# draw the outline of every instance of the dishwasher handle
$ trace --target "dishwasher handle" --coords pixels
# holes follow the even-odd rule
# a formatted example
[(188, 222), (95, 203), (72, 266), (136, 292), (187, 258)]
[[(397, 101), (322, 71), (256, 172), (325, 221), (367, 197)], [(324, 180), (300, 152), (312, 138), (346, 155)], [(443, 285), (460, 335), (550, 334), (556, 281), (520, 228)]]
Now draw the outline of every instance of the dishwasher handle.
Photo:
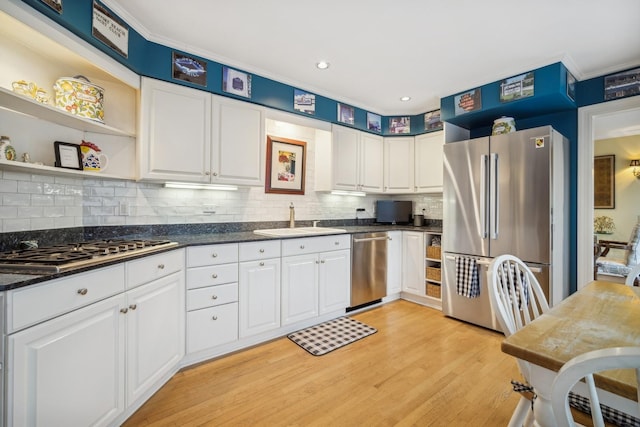
[(386, 237), (381, 237), (361, 238), (353, 238), (353, 242), (356, 243), (364, 242), (373, 241), (390, 240), (390, 238), (385, 236)]

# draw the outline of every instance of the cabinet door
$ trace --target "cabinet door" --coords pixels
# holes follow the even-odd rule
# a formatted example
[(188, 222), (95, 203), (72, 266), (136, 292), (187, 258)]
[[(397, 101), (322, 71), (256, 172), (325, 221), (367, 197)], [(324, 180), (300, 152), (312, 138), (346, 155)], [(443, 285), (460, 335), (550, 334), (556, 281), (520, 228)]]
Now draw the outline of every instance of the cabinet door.
[(278, 328), (280, 324), (280, 258), (240, 263), (239, 286), (239, 334), (241, 338)]
[(334, 189), (352, 191), (359, 190), (359, 175), (358, 164), (360, 131), (339, 126), (333, 126), (332, 131), (332, 152), (333, 186)]
[(429, 133), (415, 137), (415, 188), (416, 192), (442, 192), (443, 182), (443, 159), (444, 133), (440, 130), (439, 132)]
[(368, 192), (374, 192), (381, 193), (383, 190), (383, 178), (384, 156), (383, 137), (365, 133), (361, 133), (360, 150), (360, 166), (359, 164), (361, 190)]
[(125, 316), (119, 310), (125, 307), (125, 296), (119, 295), (107, 299), (8, 336), (7, 400), (8, 404), (7, 425), (16, 426), (36, 426), (41, 425), (70, 426), (107, 425), (123, 411), (125, 406), (124, 388)]
[(141, 91), (141, 108), (138, 150), (138, 157), (140, 164), (140, 178), (145, 179), (178, 180), (197, 182), (209, 182), (211, 135), (211, 93), (143, 77)]
[(237, 340), (238, 336), (238, 303), (235, 302), (218, 306), (187, 312), (187, 353), (193, 353)]
[(350, 250), (341, 250), (337, 251), (326, 252), (319, 255), (320, 268), (319, 269), (319, 311), (320, 315), (334, 311), (344, 309), (349, 306), (350, 302), (351, 266), (351, 259)]
[(309, 254), (282, 258), (282, 324), (285, 325), (293, 323), (318, 316), (318, 256), (315, 254)]
[(131, 404), (166, 374), (174, 368), (185, 354), (185, 289), (183, 272), (178, 272), (127, 292), (127, 404)]
[(391, 295), (399, 293), (402, 289), (402, 231), (391, 231), (387, 233), (389, 238), (387, 242), (387, 295)]
[(384, 138), (384, 189), (385, 193), (414, 193), (414, 137), (392, 137), (390, 138)]
[(214, 96), (213, 101), (214, 117), (213, 121), (212, 168), (212, 182), (217, 183), (260, 186), (264, 185), (265, 145), (266, 144), (264, 111), (262, 107), (252, 104)]
[(421, 295), (425, 295), (425, 272), (424, 249), (424, 238), (423, 233), (417, 232), (403, 232), (403, 243), (402, 254), (403, 266), (402, 271), (403, 277), (402, 290), (411, 293)]

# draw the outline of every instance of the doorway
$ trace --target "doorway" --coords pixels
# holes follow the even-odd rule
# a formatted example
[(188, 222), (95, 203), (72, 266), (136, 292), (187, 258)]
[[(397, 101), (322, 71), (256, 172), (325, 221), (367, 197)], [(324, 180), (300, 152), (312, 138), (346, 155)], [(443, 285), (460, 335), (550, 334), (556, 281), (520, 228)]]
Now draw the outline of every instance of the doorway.
[(594, 142), (602, 136), (604, 130), (617, 130), (619, 136), (640, 134), (640, 96), (637, 96), (580, 108), (578, 112), (578, 174), (577, 227), (577, 288), (580, 289), (593, 279), (594, 258), (593, 251), (594, 190), (593, 173)]

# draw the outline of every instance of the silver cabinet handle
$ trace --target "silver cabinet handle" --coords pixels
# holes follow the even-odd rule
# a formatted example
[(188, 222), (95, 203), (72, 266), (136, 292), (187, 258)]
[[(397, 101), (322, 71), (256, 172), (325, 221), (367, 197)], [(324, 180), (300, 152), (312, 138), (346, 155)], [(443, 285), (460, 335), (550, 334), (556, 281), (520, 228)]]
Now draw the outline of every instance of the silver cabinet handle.
[(120, 312), (124, 314), (126, 314), (128, 312), (128, 308), (123, 308), (119, 310), (121, 311)]
[(207, 170), (205, 173), (206, 176), (209, 176), (210, 174), (209, 170), (208, 172)]
[(212, 278), (214, 279), (218, 278), (218, 276), (215, 272), (213, 275), (212, 273)]
[(136, 310), (137, 306), (136, 304), (133, 304), (129, 306), (129, 309), (132, 310)]
[(260, 249), (259, 251), (260, 253), (264, 253), (266, 251), (264, 249)]
[(264, 266), (265, 265), (264, 262), (260, 262), (259, 264), (260, 266)]
[(214, 258), (216, 258), (218, 256), (217, 253), (213, 253), (212, 256)]
[(78, 294), (83, 296), (87, 294), (88, 293), (88, 289), (86, 288), (82, 288), (77, 291)]
[(304, 245), (300, 245), (300, 249), (304, 249), (306, 247)]
[(218, 173), (217, 172), (213, 172), (213, 176), (218, 176)]
[(217, 295), (213, 295), (212, 298), (213, 300), (217, 300), (218, 296)]
[(314, 262), (317, 264), (319, 264), (319, 261), (317, 260)]
[(334, 245), (338, 245), (341, 243), (339, 241), (335, 241), (334, 244)]
[(218, 317), (214, 315), (212, 318), (212, 320), (216, 321), (218, 318)]
[(325, 260), (321, 260), (320, 263), (324, 264), (325, 262)]
[(165, 268), (165, 265), (163, 264), (159, 264), (158, 267), (158, 269), (162, 269), (161, 270)]

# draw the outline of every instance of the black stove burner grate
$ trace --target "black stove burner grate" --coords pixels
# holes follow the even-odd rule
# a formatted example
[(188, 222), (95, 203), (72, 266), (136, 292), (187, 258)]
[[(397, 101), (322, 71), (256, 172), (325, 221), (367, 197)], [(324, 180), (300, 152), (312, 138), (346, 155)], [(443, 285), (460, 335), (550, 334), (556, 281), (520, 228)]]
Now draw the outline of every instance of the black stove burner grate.
[(139, 250), (173, 243), (168, 240), (101, 240), (81, 242), (47, 247), (34, 248), (10, 251), (0, 253), (0, 266), (7, 264), (13, 265), (18, 264), (41, 265), (59, 266), (78, 261), (94, 259), (111, 255), (126, 253), (134, 253)]

